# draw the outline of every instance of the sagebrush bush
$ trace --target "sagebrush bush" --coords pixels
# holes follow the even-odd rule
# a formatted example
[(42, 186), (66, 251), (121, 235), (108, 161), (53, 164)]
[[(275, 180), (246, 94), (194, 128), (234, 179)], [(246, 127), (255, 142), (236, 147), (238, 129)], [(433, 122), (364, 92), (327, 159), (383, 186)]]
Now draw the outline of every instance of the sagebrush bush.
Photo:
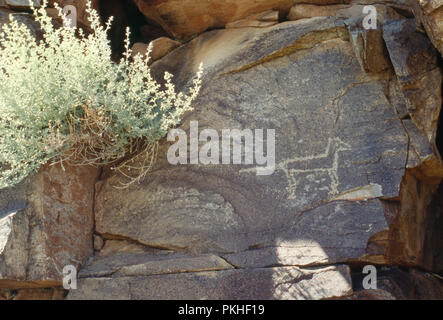
[[(99, 165), (117, 163), (116, 168), (129, 179), (126, 183), (132, 183), (145, 175), (155, 158), (157, 141), (166, 135), (168, 129), (178, 124), (184, 112), (189, 110), (200, 89), (202, 69), (200, 69), (188, 94), (176, 92), (169, 73), (164, 73), (165, 83), (164, 88), (152, 78), (146, 59), (139, 55), (132, 59), (129, 47), (129, 28), (125, 44), (126, 51), (120, 62), (116, 63), (111, 60), (111, 49), (107, 34), (112, 20), (102, 26), (98, 15), (88, 2), (87, 11), (93, 32), (87, 36), (81, 29), (69, 28), (55, 28), (45, 10), (47, 0), (38, 10), (32, 7), (35, 19), (40, 25), (45, 36), (38, 42), (24, 24), (19, 24), (12, 16), (10, 24), (4, 26), (0, 38), (0, 188), (11, 186), (16, 184), (48, 162), (75, 165)], [(121, 163), (123, 157), (132, 159)], [(144, 158), (135, 160), (133, 156)], [(63, 11), (57, 7), (61, 16)]]

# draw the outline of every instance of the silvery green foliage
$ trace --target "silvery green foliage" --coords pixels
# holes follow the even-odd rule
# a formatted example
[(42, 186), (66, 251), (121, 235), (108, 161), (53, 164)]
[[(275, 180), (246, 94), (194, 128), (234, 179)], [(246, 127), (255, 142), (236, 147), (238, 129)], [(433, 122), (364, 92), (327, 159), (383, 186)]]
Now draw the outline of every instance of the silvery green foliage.
[(200, 86), (201, 68), (189, 94), (176, 93), (170, 74), (165, 73), (165, 87), (161, 87), (151, 76), (147, 62), (140, 54), (130, 61), (129, 41), (127, 36), (125, 55), (118, 64), (111, 61), (111, 50), (107, 35), (111, 21), (104, 27), (100, 25), (98, 14), (88, 5), (88, 12), (93, 34), (87, 35), (77, 28), (55, 28), (44, 10), (47, 4), (46, 0), (40, 9), (33, 8), (35, 18), (44, 33), (44, 39), (38, 42), (25, 25), (18, 23), (11, 15), (11, 23), (4, 26), (0, 38), (0, 166), (0, 188), (12, 186), (38, 170), (49, 161), (55, 161), (74, 145), (70, 136), (72, 127), (82, 113), (82, 106), (86, 105), (99, 114), (105, 114), (112, 120), (109, 129), (113, 134), (112, 143), (100, 159), (94, 159), (101, 163), (111, 162), (124, 155), (130, 143), (138, 139), (145, 139), (150, 143), (154, 143), (166, 135), (168, 129), (178, 124), (184, 112), (191, 109), (191, 103), (198, 93)]

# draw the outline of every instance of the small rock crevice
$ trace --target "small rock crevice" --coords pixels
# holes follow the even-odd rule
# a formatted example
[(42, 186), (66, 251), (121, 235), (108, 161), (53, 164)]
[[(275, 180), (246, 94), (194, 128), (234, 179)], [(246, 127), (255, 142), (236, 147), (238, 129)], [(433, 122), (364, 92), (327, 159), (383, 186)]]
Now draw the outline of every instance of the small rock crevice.
[(139, 10), (133, 0), (99, 0), (99, 10), (102, 21), (107, 21), (112, 15), (113, 19), (109, 35), (114, 60), (118, 60), (122, 55), (124, 51), (124, 41), (126, 37), (126, 28), (129, 27), (131, 32), (130, 41), (131, 46), (136, 42), (148, 43), (153, 40), (160, 37), (168, 36), (168, 34), (161, 26), (145, 17)]

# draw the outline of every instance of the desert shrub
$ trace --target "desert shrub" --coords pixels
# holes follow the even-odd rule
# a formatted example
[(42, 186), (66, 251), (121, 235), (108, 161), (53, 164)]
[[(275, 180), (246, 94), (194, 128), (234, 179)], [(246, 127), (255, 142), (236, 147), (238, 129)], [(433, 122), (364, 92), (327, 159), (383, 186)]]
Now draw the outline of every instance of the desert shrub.
[[(191, 110), (191, 103), (199, 92), (202, 72), (200, 68), (188, 93), (177, 93), (171, 80), (172, 75), (165, 72), (163, 87), (152, 78), (146, 59), (139, 55), (132, 59), (129, 47), (129, 28), (126, 36), (124, 57), (117, 64), (111, 60), (111, 49), (107, 34), (111, 24), (111, 19), (102, 27), (98, 14), (88, 2), (87, 11), (93, 32), (87, 35), (80, 29), (64, 27), (55, 28), (45, 10), (48, 1), (43, 1), (42, 7), (37, 9), (32, 6), (35, 20), (39, 23), (44, 34), (43, 39), (37, 41), (28, 28), (11, 17), (11, 23), (3, 27), (0, 37), (0, 188), (15, 185), (29, 175), (36, 172), (46, 163), (67, 163), (71, 165), (99, 165), (110, 164), (127, 178), (126, 185), (137, 181), (145, 175), (154, 162), (159, 139), (165, 136), (168, 129), (178, 124), (184, 112)], [(62, 10), (57, 7), (62, 18)], [(130, 159), (122, 162), (121, 158)]]

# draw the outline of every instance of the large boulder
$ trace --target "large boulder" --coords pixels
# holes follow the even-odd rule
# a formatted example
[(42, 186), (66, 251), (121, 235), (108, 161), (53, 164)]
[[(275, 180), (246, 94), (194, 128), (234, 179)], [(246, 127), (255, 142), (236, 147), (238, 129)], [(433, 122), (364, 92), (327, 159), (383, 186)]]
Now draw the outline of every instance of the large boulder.
[(210, 1), (194, 0), (176, 1), (178, 0), (156, 2), (141, 0), (134, 0), (139, 9), (146, 17), (160, 25), (173, 36), (177, 38), (188, 38), (194, 35), (199, 34), (209, 29), (224, 27), (227, 23), (243, 19), (251, 15), (263, 12), (272, 9), (282, 11), (288, 11), (292, 4), (292, 0), (265, 0), (255, 1), (251, 0), (231, 1)]
[[(149, 19), (157, 23), (173, 36), (177, 38), (188, 38), (194, 35), (199, 34), (209, 29), (222, 28), (229, 23), (247, 18), (249, 16), (261, 13), (270, 10), (274, 10), (279, 11), (281, 16), (285, 17), (294, 3), (302, 1), (292, 0), (251, 0), (229, 1), (181, 0), (152, 1), (144, 0), (134, 0), (140, 11)], [(348, 3), (352, 0), (309, 0), (302, 2), (324, 5), (338, 3)]]
[[(123, 190), (114, 188), (125, 178), (116, 174), (97, 184), (95, 220), (96, 231), (106, 240), (105, 254), (97, 256), (82, 272), (78, 290), (71, 291), (68, 298), (177, 298), (181, 299), (204, 298), (328, 298), (350, 296), (349, 271), (342, 263), (388, 263), (394, 250), (389, 245), (389, 237), (395, 237), (390, 229), (399, 213), (392, 208), (402, 199), (402, 181), (406, 172), (431, 160), (436, 164), (433, 181), (438, 184), (442, 177), (436, 152), (432, 147), (436, 135), (429, 135), (430, 127), (419, 128), (407, 115), (413, 114), (407, 106), (400, 69), (393, 61), (406, 63), (395, 51), (378, 50), (374, 59), (390, 62), (380, 70), (365, 70), (357, 57), (351, 29), (340, 17), (324, 17), (287, 22), (265, 28), (236, 28), (206, 32), (187, 44), (173, 51), (152, 65), (153, 73), (160, 78), (164, 70), (173, 73), (177, 90), (187, 89), (201, 61), (205, 68), (202, 91), (194, 104), (194, 111), (186, 115), (180, 128), (189, 135), (191, 122), (198, 121), (199, 130), (214, 129), (220, 133), (224, 129), (275, 129), (275, 170), (269, 175), (257, 175), (255, 165), (235, 164), (169, 164), (166, 155), (172, 142), (161, 143), (157, 165), (143, 182)], [(126, 241), (161, 251), (137, 251), (121, 258), (121, 251), (108, 251), (108, 244)], [(332, 290), (330, 283), (315, 280), (327, 270), (336, 287)], [(310, 285), (323, 288), (314, 292), (304, 288), (307, 273)], [(376, 37), (366, 39), (368, 45), (384, 40), (379, 32)], [(405, 255), (399, 254), (398, 263), (406, 263)], [(417, 251), (423, 250), (424, 242), (417, 244)], [(286, 283), (284, 291), (274, 283)], [(427, 57), (423, 63), (432, 63), (432, 55)], [(421, 267), (423, 258), (413, 262)], [(284, 281), (288, 274), (292, 281)], [(218, 147), (219, 137), (214, 140)]]

